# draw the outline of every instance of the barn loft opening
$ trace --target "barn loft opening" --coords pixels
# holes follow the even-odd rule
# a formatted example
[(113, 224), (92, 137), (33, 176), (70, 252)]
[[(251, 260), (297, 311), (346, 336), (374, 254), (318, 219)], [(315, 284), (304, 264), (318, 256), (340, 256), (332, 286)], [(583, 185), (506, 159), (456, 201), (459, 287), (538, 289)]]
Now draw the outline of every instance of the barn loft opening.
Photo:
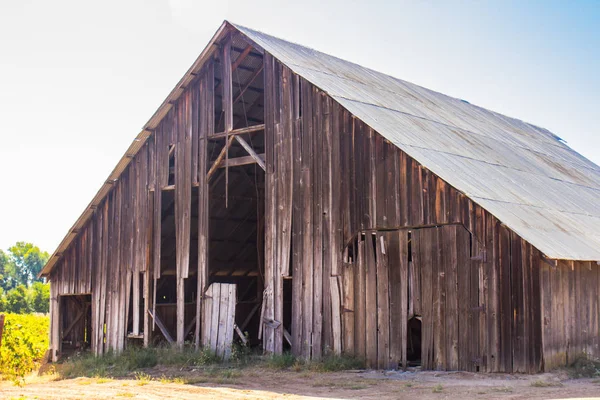
[(219, 168), (209, 178), (209, 238), (208, 261), (209, 285), (213, 283), (236, 283), (236, 308), (235, 312), (236, 340), (248, 340), (248, 345), (255, 346), (260, 344), (259, 334), (260, 316), (264, 286), (264, 225), (265, 179), (264, 86), (263, 55), (237, 34), (222, 43), (214, 64), (214, 135), (208, 138), (207, 148), (209, 169), (218, 164)]

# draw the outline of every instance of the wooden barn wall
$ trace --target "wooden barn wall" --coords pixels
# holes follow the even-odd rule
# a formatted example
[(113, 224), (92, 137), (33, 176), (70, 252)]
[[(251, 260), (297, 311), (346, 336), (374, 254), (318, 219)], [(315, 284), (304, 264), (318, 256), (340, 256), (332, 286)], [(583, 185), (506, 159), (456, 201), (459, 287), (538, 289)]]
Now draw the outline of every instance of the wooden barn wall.
[[(400, 335), (393, 320), (408, 299), (398, 299), (384, 307), (372, 297), (379, 291), (395, 294), (384, 282), (391, 277), (402, 279), (399, 260), (390, 263), (382, 281), (377, 279), (378, 268), (363, 272), (356, 261), (349, 263), (342, 258), (345, 248), (364, 232), (454, 224), (463, 225), (472, 235), (472, 243), (459, 251), (468, 255), (468, 265), (454, 263), (450, 266), (458, 272), (451, 285), (468, 285), (473, 295), (448, 309), (445, 320), (457, 320), (473, 329), (459, 329), (463, 337), (451, 343), (436, 343), (445, 353), (450, 345), (461, 354), (457, 361), (426, 364), (428, 368), (529, 372), (541, 370), (541, 339), (539, 265), (540, 253), (501, 224), (498, 220), (433, 174), (350, 114), (324, 93), (267, 55), (265, 59), (266, 86), (265, 90), (267, 147), (267, 200), (266, 265), (265, 350), (281, 352), (283, 330), (281, 303), (284, 279), (292, 278), (292, 352), (304, 358), (319, 358), (326, 352), (344, 352), (366, 358), (369, 365), (382, 367), (399, 362), (398, 355), (390, 353), (391, 335)], [(380, 343), (386, 349), (381, 355), (376, 349)], [(424, 285), (421, 289), (423, 294), (433, 288)], [(399, 336), (392, 340), (406, 340)]]
[(546, 370), (570, 364), (579, 357), (585, 356), (595, 358), (600, 357), (599, 297), (600, 275), (596, 262), (568, 261), (559, 261), (556, 266), (545, 262), (540, 263), (541, 278), (542, 316), (544, 366)]
[[(451, 362), (426, 364), (432, 368), (465, 370), (533, 372), (568, 359), (581, 350), (593, 352), (599, 347), (580, 332), (550, 331), (551, 327), (575, 316), (588, 319), (592, 336), (598, 324), (597, 317), (583, 308), (583, 301), (598, 297), (591, 280), (582, 278), (594, 272), (578, 262), (568, 271), (562, 263), (555, 269), (542, 261), (538, 251), (502, 225), (499, 221), (376, 133), (321, 91), (266, 54), (264, 58), (266, 190), (265, 203), (265, 284), (262, 334), (265, 351), (283, 352), (285, 329), (290, 331), (292, 351), (299, 356), (318, 359), (328, 352), (355, 354), (375, 367), (405, 363), (403, 315), (409, 316), (416, 305), (407, 287), (418, 274), (423, 280), (423, 270), (411, 277), (401, 230), (460, 224), (471, 234), (468, 249), (455, 247), (457, 254), (469, 255), (466, 266), (460, 257), (446, 265), (455, 275), (445, 287), (457, 287), (457, 299), (444, 304), (444, 321), (459, 321), (449, 329), (458, 333), (449, 342), (433, 341)], [(194, 267), (197, 271), (198, 292), (202, 294), (208, 282), (207, 247), (208, 216), (206, 139), (213, 129), (213, 65), (210, 61), (171, 108), (119, 179), (51, 273), (52, 354), (61, 350), (58, 338), (59, 295), (92, 293), (92, 349), (97, 353), (123, 349), (127, 332), (142, 333), (148, 344), (155, 284), (160, 277), (160, 229), (161, 190), (168, 186), (169, 147), (175, 145), (175, 191), (177, 243), (177, 284), (180, 289)], [(199, 185), (198, 265), (189, 266), (191, 185)], [(369, 254), (356, 248), (367, 234), (380, 237), (399, 252), (374, 257), (381, 262), (367, 270)], [(283, 326), (284, 282), (291, 278), (292, 314), (290, 326)], [(178, 297), (177, 320), (187, 320), (182, 288)], [(204, 328), (197, 324), (195, 334), (197, 347)], [(420, 281), (421, 297), (433, 289)], [(196, 317), (200, 321), (201, 296), (197, 296)], [(373, 302), (373, 295), (387, 298), (388, 302)], [(556, 306), (556, 296), (564, 298), (564, 306)], [(579, 285), (596, 296), (583, 296)], [(183, 332), (177, 331), (177, 342), (183, 343)], [(469, 297), (461, 298), (468, 288)]]
[[(75, 294), (92, 294), (92, 349), (97, 355), (112, 350), (119, 351), (124, 348), (126, 335), (144, 335), (144, 343), (148, 344), (152, 323), (148, 311), (155, 315), (153, 287), (160, 274), (161, 215), (154, 210), (161, 210), (161, 190), (168, 186), (169, 164), (169, 148), (174, 145), (175, 159), (175, 208), (178, 298), (177, 319), (190, 319), (198, 307), (187, 316), (183, 301), (183, 282), (189, 275), (191, 185), (205, 187), (206, 161), (206, 133), (212, 123), (205, 112), (212, 106), (213, 98), (206, 80), (210, 79), (212, 63), (200, 75), (184, 92), (136, 155), (132, 155), (130, 163), (102, 203), (96, 208), (92, 217), (63, 254), (50, 275), (52, 316), (51, 343), (55, 360), (60, 348), (58, 317), (62, 311), (58, 309), (59, 296)], [(206, 281), (206, 257), (200, 256), (199, 263), (198, 286), (203, 287)], [(206, 234), (201, 234), (199, 255), (206, 254)], [(205, 191), (201, 190), (200, 207), (207, 206)], [(199, 223), (207, 227), (206, 213), (202, 212)], [(183, 345), (183, 330), (177, 330), (177, 339)], [(205, 233), (207, 229), (201, 228), (198, 232)], [(129, 316), (130, 304), (132, 312)]]

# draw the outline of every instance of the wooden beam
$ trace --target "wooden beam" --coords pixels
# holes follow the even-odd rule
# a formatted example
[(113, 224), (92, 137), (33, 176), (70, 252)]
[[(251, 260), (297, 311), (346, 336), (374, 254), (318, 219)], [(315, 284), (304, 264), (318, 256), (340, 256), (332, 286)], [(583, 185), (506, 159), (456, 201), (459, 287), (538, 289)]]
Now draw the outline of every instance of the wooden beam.
[(238, 57), (232, 66), (232, 72), (234, 72), (240, 65), (248, 55), (251, 51), (253, 47), (250, 45), (248, 45)]
[(247, 326), (254, 315), (258, 310), (258, 308), (260, 308), (262, 304), (261, 302), (258, 302), (252, 309), (245, 319), (243, 323), (240, 325), (240, 329), (243, 331)]
[(184, 331), (184, 337), (188, 337), (187, 336), (191, 331), (193, 327), (194, 329), (197, 319), (197, 318), (195, 315), (194, 317), (187, 326)]
[(246, 127), (235, 129), (230, 131), (229, 133), (225, 132), (216, 133), (209, 137), (209, 139), (218, 139), (223, 138), (229, 136), (240, 135), (252, 133), (264, 130), (265, 126), (264, 124), (259, 124)]
[(80, 310), (76, 317), (71, 323), (68, 327), (61, 335), (61, 340), (65, 340), (64, 339), (76, 325), (81, 319), (85, 314), (86, 310), (87, 312), (87, 307), (84, 307), (86, 308)]
[(239, 337), (242, 341), (244, 345), (246, 345), (248, 341), (244, 334), (243, 333), (239, 328), (238, 326), (234, 324), (234, 329), (236, 333), (237, 333)]
[(207, 181), (209, 181), (211, 177), (218, 168), (224, 159), (233, 140), (235, 136), (230, 136), (227, 140), (225, 145), (222, 149), (217, 158), (209, 170), (206, 177)]
[[(258, 163), (255, 157), (251, 156), (242, 156), (244, 157), (240, 157), (229, 159), (228, 164), (229, 162), (229, 167), (243, 166), (244, 165), (253, 164)], [(264, 163), (264, 153), (256, 156)], [(225, 165), (220, 165), (219, 168), (225, 168)], [(228, 197), (232, 198), (232, 195)], [(258, 164), (262, 167), (260, 163)]]
[(234, 136), (235, 138), (240, 144), (249, 154), (263, 170), (264, 171), (266, 171), (266, 168), (264, 160), (264, 154), (262, 159), (247, 142), (242, 138), (238, 136)]
[(156, 324), (159, 328), (165, 338), (170, 344), (174, 343), (174, 340), (158, 316), (153, 314), (151, 310), (148, 310), (148, 313), (152, 318)]
[(284, 328), (283, 331), (283, 335), (285, 339), (289, 344), (291, 347), (292, 345), (292, 340), (291, 335), (288, 331), (288, 330)]

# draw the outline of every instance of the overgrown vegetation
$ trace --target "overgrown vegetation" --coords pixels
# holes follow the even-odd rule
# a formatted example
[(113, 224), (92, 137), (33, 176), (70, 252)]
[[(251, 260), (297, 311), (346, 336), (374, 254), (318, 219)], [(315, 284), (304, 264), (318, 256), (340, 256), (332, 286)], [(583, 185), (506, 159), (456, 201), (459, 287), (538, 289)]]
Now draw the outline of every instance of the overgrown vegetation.
[(600, 361), (591, 359), (585, 356), (577, 357), (574, 362), (569, 366), (567, 370), (570, 377), (575, 379), (580, 378), (593, 378), (600, 377)]
[(24, 376), (39, 366), (48, 347), (49, 316), (5, 314), (4, 332), (0, 349), (0, 376), (5, 379), (10, 379), (18, 383), (22, 382)]
[(100, 357), (96, 357), (88, 353), (75, 356), (61, 364), (57, 371), (63, 378), (82, 377), (122, 377), (143, 369), (151, 368), (160, 364), (164, 366), (195, 367), (211, 365), (219, 362), (212, 352), (204, 351), (197, 352), (191, 349), (182, 352), (176, 351), (169, 347), (159, 347), (155, 348), (129, 348), (119, 354), (109, 353)]
[[(86, 377), (112, 377), (135, 376), (139, 381), (141, 377), (147, 377), (146, 372), (140, 371), (159, 366), (175, 366), (179, 368), (202, 369), (207, 377), (225, 381), (235, 379), (239, 374), (239, 370), (249, 365), (281, 370), (288, 369), (299, 372), (303, 371), (324, 372), (337, 371), (361, 368), (363, 364), (359, 359), (342, 356), (328, 356), (319, 361), (306, 362), (293, 356), (289, 352), (279, 355), (261, 356), (242, 346), (234, 346), (231, 359), (225, 364), (209, 351), (196, 351), (192, 348), (188, 348), (181, 352), (176, 351), (169, 347), (143, 348), (129, 348), (117, 355), (112, 353), (99, 357), (95, 357), (90, 354), (81, 354), (64, 361), (57, 369), (58, 374), (63, 378)], [(162, 376), (161, 380), (172, 380), (177, 378)], [(185, 383), (198, 383), (188, 381), (191, 378), (185, 378)]]
[(317, 361), (306, 361), (295, 357), (290, 353), (287, 352), (280, 355), (275, 355), (267, 356), (266, 363), (268, 367), (275, 369), (292, 369), (298, 372), (301, 371), (328, 372), (347, 370), (359, 369), (364, 367), (364, 362), (357, 358), (353, 357), (328, 355)]

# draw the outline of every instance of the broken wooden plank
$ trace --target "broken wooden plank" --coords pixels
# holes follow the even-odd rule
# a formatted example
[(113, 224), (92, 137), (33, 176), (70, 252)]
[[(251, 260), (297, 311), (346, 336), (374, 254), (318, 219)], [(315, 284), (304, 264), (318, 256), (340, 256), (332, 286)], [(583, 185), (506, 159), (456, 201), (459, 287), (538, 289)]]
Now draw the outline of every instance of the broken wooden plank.
[(150, 316), (155, 322), (161, 332), (167, 341), (172, 345), (175, 341), (170, 334), (159, 317), (150, 310), (148, 310), (148, 312)]
[(249, 154), (263, 170), (264, 171), (266, 171), (266, 168), (264, 160), (264, 153), (262, 157), (256, 153), (252, 147), (245, 140), (239, 136), (235, 136), (235, 138), (240, 144)]

